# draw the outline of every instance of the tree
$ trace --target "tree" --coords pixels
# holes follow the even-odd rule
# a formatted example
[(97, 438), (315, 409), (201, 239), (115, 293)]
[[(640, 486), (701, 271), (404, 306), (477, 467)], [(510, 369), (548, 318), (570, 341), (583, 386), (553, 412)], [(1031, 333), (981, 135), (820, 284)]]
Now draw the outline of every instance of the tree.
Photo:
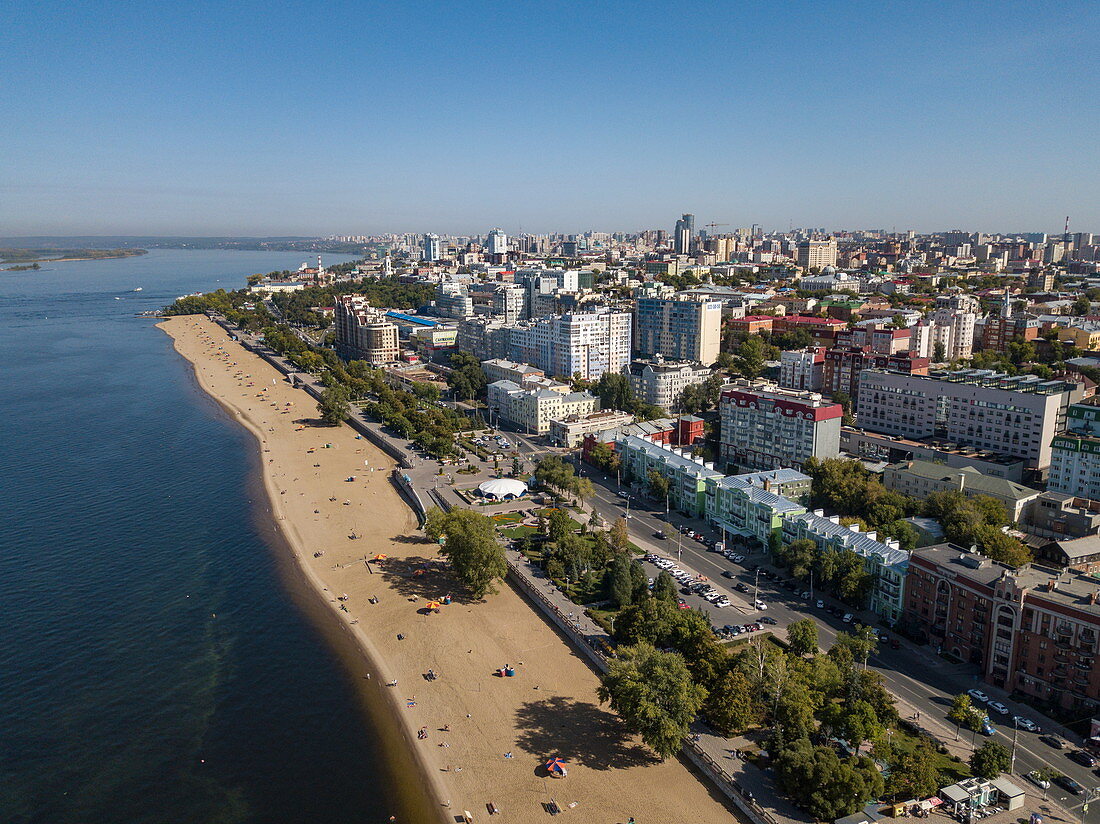
[(320, 399), (317, 404), (322, 420), (331, 425), (338, 425), (350, 415), (350, 406), (347, 390), (340, 386), (332, 386), (322, 390)]
[(974, 708), (972, 704), (970, 696), (965, 693), (955, 695), (952, 701), (952, 705), (947, 715), (948, 720), (955, 724), (957, 728), (956, 735), (956, 739), (958, 736), (958, 729), (961, 727), (973, 728), (975, 722), (974, 715)]
[(678, 751), (691, 723), (702, 708), (707, 693), (704, 688), (694, 683), (683, 658), (677, 653), (662, 652), (647, 644), (619, 647), (615, 660), (610, 661), (609, 670), (602, 678), (598, 694), (601, 702), (608, 702), (632, 730), (664, 760)]
[(450, 359), (452, 370), (447, 377), (448, 383), (454, 391), (456, 397), (465, 400), (470, 400), (478, 397), (483, 393), (488, 382), (480, 363), (476, 357), (466, 352), (454, 352)]
[(993, 741), (987, 741), (972, 754), (969, 760), (969, 765), (974, 774), (982, 778), (991, 779), (998, 777), (1001, 773), (1009, 770), (1011, 765), (1011, 753), (1005, 746)]
[(651, 468), (647, 474), (647, 482), (652, 496), (660, 500), (665, 500), (670, 488), (670, 480), (655, 468)]
[(490, 518), (467, 509), (456, 509), (448, 513), (443, 524), (443, 530), (446, 540), (440, 551), (449, 561), (457, 577), (471, 592), (475, 598), (481, 598), (486, 594), (496, 592), (494, 582), (503, 579), (507, 572), (507, 566), (502, 548), (496, 538), (495, 526)]
[(548, 536), (552, 542), (559, 542), (567, 535), (573, 532), (573, 525), (572, 520), (564, 510), (560, 509), (554, 509), (550, 514), (548, 521)]
[(675, 582), (667, 572), (661, 571), (655, 580), (653, 590), (653, 597), (673, 602), (677, 602), (677, 590)]
[(613, 372), (605, 372), (600, 378), (596, 386), (596, 393), (600, 399), (600, 409), (632, 411), (634, 406), (635, 398), (629, 379), (624, 375)]
[(746, 378), (754, 379), (764, 372), (767, 348), (763, 340), (758, 336), (752, 336), (743, 342), (738, 350), (735, 366), (736, 370)]
[(626, 553), (629, 549), (629, 532), (627, 523), (625, 518), (620, 518), (615, 521), (610, 530), (609, 539), (612, 550), (617, 553)]
[(933, 346), (932, 363), (943, 363), (946, 358), (946, 351), (944, 343), (938, 340)]
[(703, 708), (703, 713), (710, 725), (725, 737), (734, 736), (759, 723), (763, 717), (763, 708), (754, 695), (751, 684), (743, 672), (730, 667), (715, 683), (709, 693)]
[(791, 654), (799, 656), (816, 654), (818, 650), (818, 629), (816, 624), (810, 617), (791, 623), (787, 628), (787, 640)]
[(427, 537), (433, 541), (438, 541), (445, 531), (447, 520), (447, 515), (442, 509), (437, 506), (433, 506), (426, 513), (425, 521), (423, 529)]
[(897, 799), (925, 798), (934, 794), (940, 785), (937, 754), (930, 741), (922, 737), (911, 751), (901, 753), (891, 762), (890, 777), (886, 790), (889, 794)]
[(780, 785), (805, 810), (820, 820), (830, 821), (851, 814), (882, 793), (883, 781), (874, 763), (865, 757), (852, 758), (842, 762), (833, 748), (813, 746), (806, 737), (790, 742), (776, 755), (775, 772)]
[(609, 596), (619, 609), (629, 606), (633, 603), (633, 584), (630, 569), (631, 559), (624, 553), (616, 553), (610, 566), (609, 573)]

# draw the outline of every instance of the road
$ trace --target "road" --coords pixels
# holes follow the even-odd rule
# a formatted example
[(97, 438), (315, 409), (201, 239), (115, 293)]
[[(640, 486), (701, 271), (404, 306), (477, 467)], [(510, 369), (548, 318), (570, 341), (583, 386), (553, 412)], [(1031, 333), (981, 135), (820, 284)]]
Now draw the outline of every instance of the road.
[[(715, 588), (728, 594), (733, 606), (720, 610), (696, 595), (682, 596), (689, 605), (708, 611), (715, 626), (746, 623), (765, 613), (778, 623), (770, 628), (783, 638), (786, 625), (809, 616), (818, 624), (821, 646), (830, 647), (838, 632), (853, 628), (815, 605), (818, 598), (847, 612), (851, 609), (817, 591), (809, 602), (802, 601), (798, 594), (808, 587), (800, 584), (793, 592), (779, 586), (779, 580), (758, 578), (753, 566), (784, 579), (791, 577), (768, 564), (767, 552), (750, 539), (747, 546), (735, 546), (747, 556), (741, 566), (678, 533), (684, 525), (719, 540), (719, 532), (698, 519), (691, 519), (674, 512), (667, 522), (662, 508), (654, 509), (646, 498), (634, 495), (629, 502), (629, 525), (633, 540), (644, 549), (655, 551), (677, 562), (681, 568), (706, 576)], [(888, 690), (920, 714), (920, 723), (946, 740), (955, 739), (955, 727), (945, 719), (953, 696), (975, 686), (1010, 707), (1008, 717), (989, 711), (995, 731), (994, 739), (1011, 749), (1013, 745), (1013, 714), (1032, 719), (1048, 730), (1058, 726), (1028, 707), (1008, 701), (1007, 696), (978, 681), (974, 667), (966, 664), (951, 665), (924, 646), (917, 646), (899, 637), (900, 650), (883, 645), (868, 663), (882, 674)], [(1034, 769), (1051, 769), (1073, 778), (1087, 788), (1100, 787), (1100, 774), (1069, 759), (1070, 748), (1059, 751), (1040, 741), (1038, 733), (1018, 730), (1014, 773), (1021, 777)], [(597, 492), (588, 502), (609, 523), (627, 514), (627, 502), (616, 490), (616, 479), (586, 466), (582, 471), (593, 480)], [(1055, 785), (1048, 796), (1068, 806), (1079, 801)], [(752, 609), (753, 590), (759, 584), (759, 598), (767, 604), (766, 613)], [(1082, 820), (1100, 823), (1100, 804), (1094, 804)], [(734, 588), (740, 582), (749, 586), (749, 593), (738, 593)], [(653, 537), (661, 529), (669, 536), (664, 541)], [(648, 573), (655, 576), (659, 568), (646, 564)], [(863, 613), (860, 618), (873, 625), (871, 614)], [(723, 571), (733, 574), (733, 579), (723, 577)], [(972, 734), (963, 730), (963, 740)], [(979, 746), (984, 737), (975, 736)], [(908, 673), (920, 673), (919, 680)]]

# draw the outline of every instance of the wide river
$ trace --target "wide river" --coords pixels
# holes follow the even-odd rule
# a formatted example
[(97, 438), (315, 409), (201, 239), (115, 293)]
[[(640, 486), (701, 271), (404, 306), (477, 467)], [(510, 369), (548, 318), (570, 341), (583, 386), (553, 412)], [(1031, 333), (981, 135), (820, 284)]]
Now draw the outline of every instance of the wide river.
[(0, 822), (61, 824), (379, 822), (388, 820), (394, 802), (353, 681), (295, 604), (283, 561), (254, 520), (258, 458), (251, 440), (198, 387), (167, 336), (134, 313), (165, 305), (183, 293), (241, 286), (247, 274), (295, 267), (314, 256), (295, 253), (156, 250), (141, 258), (48, 264), (39, 272), (0, 272), (0, 358), (6, 387), (0, 397), (0, 770)]

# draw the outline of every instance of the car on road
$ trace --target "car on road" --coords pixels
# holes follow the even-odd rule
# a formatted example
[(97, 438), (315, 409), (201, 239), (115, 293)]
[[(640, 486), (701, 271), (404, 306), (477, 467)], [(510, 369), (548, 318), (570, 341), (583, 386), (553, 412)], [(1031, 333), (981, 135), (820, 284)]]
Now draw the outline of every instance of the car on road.
[(771, 625), (777, 625), (777, 620), (768, 616), (763, 616), (758, 619), (759, 623)]
[(1075, 795), (1081, 795), (1084, 791), (1084, 787), (1072, 778), (1064, 775), (1059, 775), (1054, 778), (1054, 782), (1067, 791)]
[(989, 702), (989, 696), (983, 692), (977, 689), (967, 689), (967, 695), (973, 700), (984, 704)]
[(756, 600), (754, 604), (754, 608), (758, 610), (763, 610), (767, 609), (767, 604), (759, 600)]
[(1008, 707), (1002, 703), (996, 701), (992, 701), (988, 703), (989, 708), (1001, 715), (1009, 715), (1010, 711)]
[(739, 564), (744, 561), (744, 555), (736, 554), (730, 559), (735, 562)]
[(724, 578), (730, 579), (735, 578), (734, 573), (728, 570), (724, 570), (721, 574)]
[(819, 599), (816, 603), (816, 608), (818, 609), (822, 609), (826, 606), (825, 605), (823, 600)]
[(1067, 745), (1065, 741), (1054, 735), (1047, 734), (1040, 736), (1039, 740), (1056, 749), (1064, 749)]
[(748, 592), (750, 588), (746, 584), (742, 582), (743, 583), (738, 583), (735, 587), (736, 590), (742, 592)]
[(731, 606), (731, 602), (727, 598), (723, 597), (719, 597), (715, 602), (714, 605), (719, 608), (726, 608)]
[(1091, 754), (1083, 750), (1075, 750), (1068, 755), (1069, 758), (1085, 767), (1092, 768), (1096, 767), (1097, 763), (1097, 759)]
[(1042, 732), (1041, 727), (1033, 721), (1027, 718), (1020, 716), (1014, 716), (1013, 719), (1015, 725), (1025, 730), (1032, 732)]
[(1051, 785), (1049, 780), (1048, 780), (1037, 770), (1032, 770), (1026, 774), (1026, 777), (1036, 785), (1045, 790), (1049, 789)]
[(681, 600), (678, 601), (678, 605), (679, 609), (684, 610), (689, 609), (689, 607), (686, 602), (681, 599)]
[(810, 592), (808, 591), (803, 591), (800, 595), (801, 599), (804, 600), (809, 600), (811, 596)]
[(663, 540), (667, 538), (666, 533), (662, 530), (658, 530), (653, 533), (655, 538)]
[(891, 649), (898, 650), (901, 646), (899, 640), (896, 638), (892, 638), (890, 642)]
[(851, 623), (853, 619), (852, 613), (845, 613), (842, 619), (844, 623)]

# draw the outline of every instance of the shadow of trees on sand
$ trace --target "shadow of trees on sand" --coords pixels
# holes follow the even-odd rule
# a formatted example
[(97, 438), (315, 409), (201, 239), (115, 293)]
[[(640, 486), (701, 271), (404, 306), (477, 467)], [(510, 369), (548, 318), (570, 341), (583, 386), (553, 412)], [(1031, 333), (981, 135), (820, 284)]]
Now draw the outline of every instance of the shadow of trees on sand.
[(388, 558), (379, 562), (372, 562), (372, 568), (376, 574), (381, 574), (386, 584), (395, 592), (403, 597), (415, 597), (436, 600), (449, 593), (454, 603), (459, 604), (475, 603), (468, 591), (459, 583), (442, 561), (437, 558), (410, 556), (405, 558)]
[(539, 758), (537, 770), (542, 768), (542, 762), (551, 757), (560, 757), (566, 762), (600, 770), (656, 763), (659, 759), (649, 750), (633, 740), (620, 719), (612, 712), (594, 703), (558, 697), (553, 697), (542, 700), (523, 703), (516, 712), (516, 747)]

